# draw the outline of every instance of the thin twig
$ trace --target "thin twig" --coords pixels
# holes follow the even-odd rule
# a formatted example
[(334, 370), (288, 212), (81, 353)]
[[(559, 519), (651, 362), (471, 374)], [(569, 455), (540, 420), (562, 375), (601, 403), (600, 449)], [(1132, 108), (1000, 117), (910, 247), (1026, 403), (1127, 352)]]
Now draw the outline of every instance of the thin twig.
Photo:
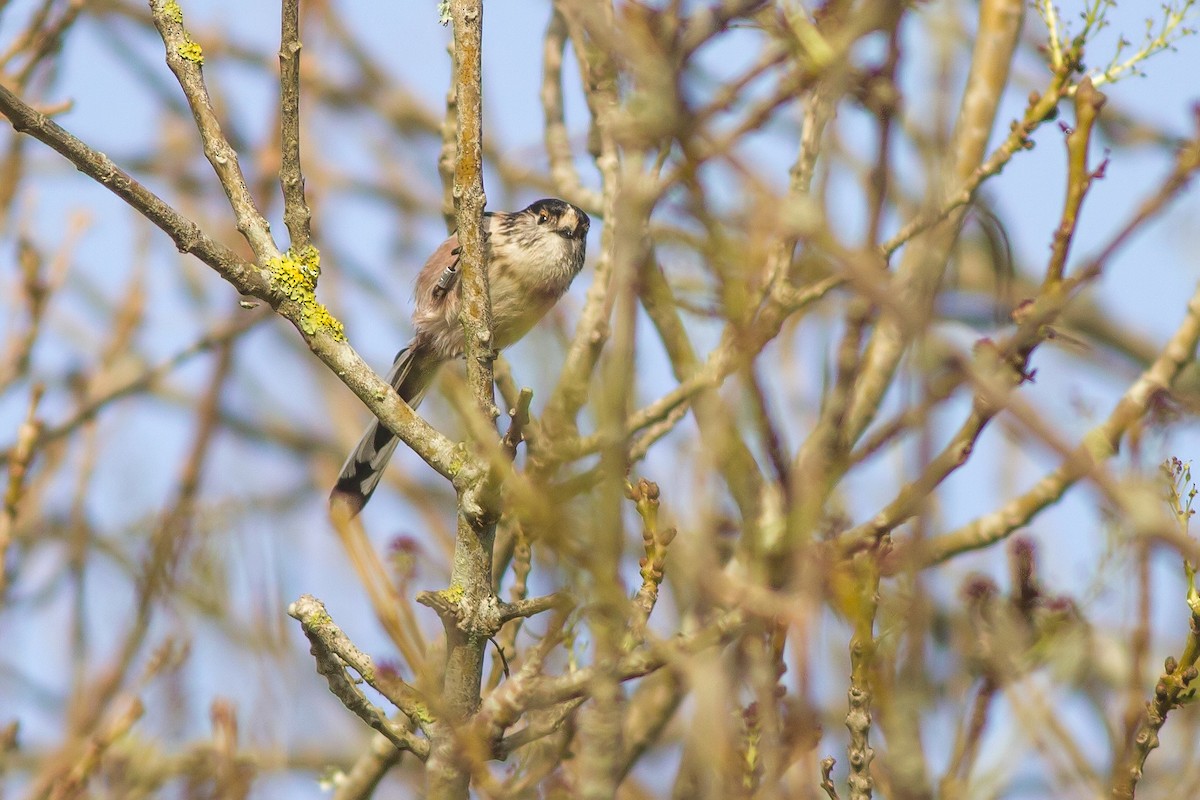
[[(138, 373), (116, 384), (101, 394), (91, 397), (65, 420), (57, 424), (43, 426), (39, 431), (35, 446), (38, 450), (71, 434), (117, 400), (133, 395), (148, 389), (181, 366), (198, 356), (230, 343), (271, 316), (268, 311), (263, 310), (249, 313), (240, 310), (226, 323), (205, 334), (195, 342), (159, 364)], [(0, 450), (0, 464), (9, 463), (14, 456), (14, 449)]]
[[(422, 760), (428, 759), (430, 747), (427, 740), (415, 737), (410, 731), (388, 719), (379, 708), (370, 702), (345, 672), (343, 656), (333, 650), (327, 640), (329, 627), (341, 633), (332, 623), (320, 602), (306, 595), (289, 607), (288, 613), (301, 622), (316, 662), (318, 673), (325, 677), (331, 691), (345, 707), (389, 740), (396, 748), (410, 751)], [(365, 655), (361, 655), (360, 665), (370, 662)], [(363, 677), (373, 676), (373, 669), (368, 669)]]
[(647, 646), (620, 658), (615, 664), (590, 666), (562, 676), (545, 678), (538, 681), (530, 693), (528, 708), (546, 707), (572, 698), (585, 697), (598, 672), (605, 670), (621, 682), (644, 676), (663, 667), (677, 658), (726, 643), (741, 629), (745, 622), (745, 616), (739, 611), (726, 611), (711, 623), (693, 633), (664, 642)]
[(282, 0), (281, 44), (279, 53), (281, 98), (281, 157), (280, 182), (284, 199), (284, 219), (290, 235), (291, 247), (298, 251), (311, 243), (311, 212), (306, 201), (304, 189), (305, 183), (300, 160), (300, 64), (301, 46), (299, 30), (299, 0)]
[(203, 55), (199, 44), (193, 41), (185, 28), (179, 5), (169, 0), (151, 0), (151, 10), (154, 23), (164, 41), (167, 65), (176, 76), (191, 109), (203, 146), (204, 152), (228, 197), (238, 228), (261, 264), (279, 257), (280, 253), (270, 233), (270, 226), (252, 197), (236, 153), (224, 135), (202, 74)]
[(567, 37), (567, 24), (562, 14), (556, 7), (552, 12), (543, 43), (543, 76), (540, 94), (545, 121), (544, 128), (544, 142), (550, 166), (550, 174), (558, 192), (568, 199), (589, 209), (599, 208), (602, 200), (597, 193), (584, 187), (576, 169), (564, 117), (562, 75), (563, 54)]
[(3, 500), (0, 510), (0, 607), (4, 606), (7, 596), (8, 574), (7, 555), (16, 526), (19, 505), (24, 493), (26, 474), (33, 456), (41, 425), (37, 417), (37, 410), (43, 391), (42, 384), (36, 384), (32, 389), (24, 423), (18, 429), (12, 456), (8, 464), (8, 478), (4, 485)]
[[(1024, 0), (985, 0), (980, 6), (980, 32), (963, 96), (953, 147), (954, 155), (950, 173), (959, 185), (979, 170), (999, 103), (1008, 81), (1009, 69), (1018, 43), (1024, 7)], [(851, 443), (857, 440), (873, 419), (911, 337), (897, 317), (884, 314), (870, 338), (847, 416), (844, 438)], [(944, 220), (930, 230), (921, 245), (908, 248), (897, 271), (898, 287), (903, 291), (910, 314), (922, 320), (928, 319), (931, 304), (944, 275), (949, 251), (958, 233), (962, 213), (960, 209), (950, 212)], [(1022, 125), (1016, 126), (1002, 148), (1015, 152), (1027, 142), (1024, 126), (1036, 127), (1054, 110), (1068, 78), (1060, 73), (1046, 93), (1029, 105)]]
[(416, 688), (396, 676), (381, 672), (369, 656), (358, 648), (332, 619), (323, 603), (314, 596), (305, 594), (299, 598), (288, 607), (287, 614), (300, 622), (306, 635), (311, 639), (319, 639), (325, 648), (361, 676), (366, 682), (403, 712), (418, 726), (425, 730), (430, 722), (430, 710), (427, 702)]
[[(923, 548), (922, 562), (927, 565), (937, 564), (963, 552), (988, 546), (1024, 526), (1041, 511), (1059, 499), (1070, 486), (1092, 473), (1096, 464), (1113, 457), (1126, 433), (1146, 412), (1155, 399), (1168, 390), (1185, 366), (1191, 362), (1200, 339), (1200, 289), (1188, 302), (1186, 316), (1157, 357), (1129, 387), (1107, 419), (1088, 433), (1075, 451), (1055, 470), (1041, 479), (1032, 489), (996, 510), (927, 543)], [(1119, 247), (1147, 220), (1163, 209), (1200, 166), (1200, 141), (1199, 137), (1180, 152), (1175, 169), (1157, 192), (1142, 203), (1130, 220), (1097, 255), (1074, 273), (1077, 278), (1098, 272)]]

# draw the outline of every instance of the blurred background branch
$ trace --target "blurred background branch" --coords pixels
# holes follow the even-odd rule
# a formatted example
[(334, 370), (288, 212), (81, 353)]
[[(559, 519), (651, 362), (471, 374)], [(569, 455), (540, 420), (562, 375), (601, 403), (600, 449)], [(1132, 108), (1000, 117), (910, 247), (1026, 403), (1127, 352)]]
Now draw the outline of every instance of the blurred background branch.
[[(495, 5), (456, 0), (430, 7), (286, 0), (281, 7), (118, 0), (0, 0), (0, 188), (0, 794), (27, 797), (490, 797), (700, 798), (1181, 796), (1200, 786), (1194, 695), (1197, 545), (1190, 533), (1200, 307), (1191, 185), (1200, 151), (1188, 80), (1200, 63), (1192, 0), (1160, 4), (965, 2), (682, 0)], [(593, 215), (589, 264), (557, 308), (492, 370), (480, 219), (556, 195)], [(466, 371), (449, 369), (417, 417), (377, 375), (406, 338), (411, 279), (449, 226), (458, 228), (473, 305)], [(342, 455), (371, 412), (410, 442), (359, 521), (329, 520), (325, 500)], [(284, 269), (299, 270), (304, 292), (280, 290)]]

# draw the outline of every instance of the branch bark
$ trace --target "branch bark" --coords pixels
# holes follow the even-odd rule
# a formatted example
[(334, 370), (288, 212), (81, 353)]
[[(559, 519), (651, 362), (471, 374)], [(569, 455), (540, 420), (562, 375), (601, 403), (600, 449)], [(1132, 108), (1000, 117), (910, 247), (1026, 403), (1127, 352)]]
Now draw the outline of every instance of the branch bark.
[[(439, 612), (446, 634), (446, 659), (439, 720), (431, 730), (432, 747), (426, 775), (427, 794), (434, 800), (468, 798), (471, 778), (470, 764), (463, 758), (460, 733), (479, 708), (484, 657), (488, 639), (500, 629), (494, 614), (498, 603), (493, 591), (492, 553), (498, 516), (497, 469), (476, 469), (471, 480), (456, 485), (459, 499), (456, 536), (450, 589), (421, 600)], [(468, 386), (480, 412), (490, 423), (488, 429), (493, 433), (498, 412), (494, 400), (493, 362), (495, 354), (483, 219), (486, 198), (483, 182), (482, 36), (483, 16), (482, 0), (451, 0), (454, 66), (452, 95), (457, 103), (456, 157), (452, 188), (462, 266), (462, 308), (460, 320), (464, 331)]]

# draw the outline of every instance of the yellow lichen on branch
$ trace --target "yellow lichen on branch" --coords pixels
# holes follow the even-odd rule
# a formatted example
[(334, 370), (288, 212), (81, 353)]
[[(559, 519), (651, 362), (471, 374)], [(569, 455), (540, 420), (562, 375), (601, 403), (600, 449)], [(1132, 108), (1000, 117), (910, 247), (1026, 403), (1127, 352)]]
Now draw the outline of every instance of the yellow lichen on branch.
[(202, 65), (204, 61), (203, 51), (201, 45), (189, 39), (187, 43), (179, 48), (178, 53), (183, 59)]
[[(204, 62), (203, 47), (192, 39), (186, 30), (184, 31), (185, 43), (178, 47), (177, 54), (183, 59), (201, 66)], [(183, 13), (179, 4), (174, 0), (170, 0), (162, 6), (162, 14), (167, 20), (183, 27)]]
[(301, 330), (308, 335), (313, 335), (322, 329), (338, 341), (345, 341), (344, 325), (329, 313), (326, 307), (316, 300), (315, 292), (320, 273), (320, 253), (316, 247), (309, 245), (298, 250), (290, 249), (282, 256), (269, 261), (267, 265), (273, 287), (298, 305), (300, 309), (298, 324)]

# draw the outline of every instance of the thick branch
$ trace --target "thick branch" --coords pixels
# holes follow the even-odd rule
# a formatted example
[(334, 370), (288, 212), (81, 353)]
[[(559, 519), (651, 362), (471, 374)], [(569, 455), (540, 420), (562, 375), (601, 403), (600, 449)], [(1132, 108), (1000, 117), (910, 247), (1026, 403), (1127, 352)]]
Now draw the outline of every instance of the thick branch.
[[(445, 603), (433, 604), (442, 618), (446, 636), (446, 661), (440, 722), (432, 729), (432, 749), (426, 776), (427, 795), (434, 800), (465, 800), (470, 792), (471, 764), (463, 758), (459, 731), (479, 707), (484, 655), (488, 637), (499, 628), (490, 626), (497, 602), (492, 589), (492, 551), (497, 515), (496, 470), (480, 470), (470, 483), (458, 483), (459, 509), (450, 590), (420, 600), (444, 599)], [(457, 104), (457, 136), (453, 193), (462, 266), (462, 298), (460, 320), (464, 331), (468, 386), (479, 410), (495, 432), (495, 416), (493, 360), (495, 356), (483, 221), (486, 199), (483, 183), (482, 35), (483, 15), (482, 0), (450, 0), (454, 40), (454, 86), (452, 92)]]

